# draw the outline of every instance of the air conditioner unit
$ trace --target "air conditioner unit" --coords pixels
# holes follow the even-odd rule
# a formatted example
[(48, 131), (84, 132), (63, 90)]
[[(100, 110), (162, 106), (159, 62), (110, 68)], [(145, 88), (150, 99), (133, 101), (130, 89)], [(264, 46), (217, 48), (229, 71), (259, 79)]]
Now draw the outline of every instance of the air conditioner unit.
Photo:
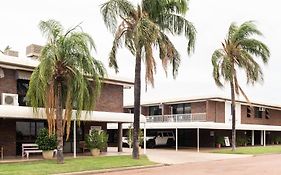
[(1, 102), (2, 105), (8, 105), (17, 106), (19, 105), (18, 100), (18, 94), (4, 93), (2, 93), (2, 97)]
[(265, 108), (263, 107), (259, 107), (259, 111), (265, 111)]

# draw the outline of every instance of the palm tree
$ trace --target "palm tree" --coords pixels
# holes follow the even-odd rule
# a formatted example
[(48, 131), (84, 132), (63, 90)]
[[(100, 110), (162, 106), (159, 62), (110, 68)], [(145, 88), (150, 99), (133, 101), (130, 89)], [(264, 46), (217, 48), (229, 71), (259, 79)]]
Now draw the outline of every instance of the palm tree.
[(241, 26), (237, 26), (234, 22), (230, 25), (227, 37), (222, 45), (222, 49), (215, 50), (212, 56), (213, 72), (213, 77), (217, 86), (222, 87), (223, 85), (221, 81), (221, 78), (230, 83), (231, 91), (231, 104), (232, 126), (232, 150), (234, 151), (236, 148), (236, 143), (235, 104), (235, 95), (241, 93), (249, 103), (249, 100), (244, 92), (240, 86), (238, 82), (237, 73), (237, 68), (242, 69), (245, 71), (247, 79), (247, 83), (251, 83), (253, 84), (258, 81), (263, 79), (263, 74), (261, 68), (257, 62), (256, 63), (255, 57), (258, 57), (262, 59), (263, 63), (267, 63), (270, 56), (269, 48), (262, 42), (258, 40), (253, 38), (253, 35), (261, 36), (262, 34), (257, 28), (255, 24), (251, 21), (246, 21)]
[[(101, 80), (105, 75), (106, 73), (102, 63), (91, 56), (91, 49), (95, 48), (93, 40), (88, 34), (77, 30), (80, 26), (79, 25), (64, 32), (63, 28), (60, 23), (54, 20), (50, 20), (46, 21), (41, 21), (39, 27), (43, 34), (47, 39), (47, 43), (42, 49), (40, 57), (40, 64), (34, 71), (31, 77), (30, 86), (27, 95), (31, 105), (37, 112), (39, 107), (44, 106), (47, 117), (49, 131), (57, 134), (58, 145), (57, 163), (63, 163), (63, 138), (64, 128), (66, 128), (67, 137), (68, 139), (71, 124), (72, 110), (77, 109), (76, 116), (78, 121), (82, 110), (92, 111), (93, 109), (95, 101), (99, 94), (101, 86)], [(65, 108), (64, 117), (63, 114), (63, 108)]]
[(0, 52), (5, 55), (7, 51), (11, 50), (11, 48), (8, 44), (4, 49), (3, 52), (1, 49)]
[[(139, 146), (138, 137), (139, 128), (140, 108), (141, 80), (141, 60), (144, 60), (146, 72), (145, 77), (145, 83), (154, 86), (154, 74), (156, 70), (156, 66), (155, 59), (153, 55), (153, 46), (159, 48), (159, 57), (162, 62), (162, 66), (167, 74), (167, 65), (171, 63), (173, 76), (175, 78), (178, 72), (178, 68), (180, 63), (180, 55), (166, 34), (179, 35), (184, 35), (188, 41), (187, 52), (189, 53), (193, 52), (196, 32), (194, 26), (187, 20), (184, 17), (187, 11), (187, 0), (181, 0), (158, 1), (152, 0), (142, 0), (140, 5), (135, 6), (128, 0), (109, 0), (101, 6), (101, 12), (106, 26), (114, 35), (113, 45), (109, 57), (109, 66), (114, 68), (117, 73), (118, 71), (118, 66), (116, 58), (117, 49), (122, 46), (123, 43), (135, 57), (135, 71), (134, 94), (134, 114), (133, 147), (133, 159), (139, 159), (138, 144)], [(116, 24), (120, 21), (119, 25)]]

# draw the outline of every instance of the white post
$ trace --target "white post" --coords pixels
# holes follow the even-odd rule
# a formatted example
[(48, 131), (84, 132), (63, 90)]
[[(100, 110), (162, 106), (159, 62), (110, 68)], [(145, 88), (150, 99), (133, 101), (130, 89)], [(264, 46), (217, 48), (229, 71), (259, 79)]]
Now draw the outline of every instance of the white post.
[(263, 146), (266, 146), (266, 132), (267, 131), (263, 130)]
[(75, 159), (76, 157), (76, 116), (74, 119), (74, 123), (73, 136), (73, 155)]
[(178, 128), (176, 128), (176, 151), (178, 151)]
[(261, 139), (260, 137), (261, 141), (261, 145), (265, 145), (263, 143), (263, 131), (261, 129)]
[(200, 132), (199, 134), (200, 131), (198, 127), (197, 130), (197, 152), (201, 151), (199, 150), (200, 148)]
[(252, 130), (252, 141), (251, 139), (252, 143), (252, 146), (254, 146), (255, 140), (254, 130)]
[(144, 123), (144, 154), (146, 154), (146, 123)]

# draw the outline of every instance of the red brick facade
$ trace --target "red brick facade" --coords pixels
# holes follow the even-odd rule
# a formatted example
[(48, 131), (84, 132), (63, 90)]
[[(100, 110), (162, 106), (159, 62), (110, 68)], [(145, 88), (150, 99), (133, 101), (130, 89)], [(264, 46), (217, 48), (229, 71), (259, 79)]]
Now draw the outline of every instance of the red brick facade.
[[(101, 94), (97, 101), (95, 111), (116, 112), (123, 112), (123, 85), (119, 85), (106, 83), (107, 84), (103, 84)], [(16, 121), (21, 120), (12, 120), (4, 119), (0, 117), (0, 145), (4, 147), (4, 156), (16, 156), (16, 144), (17, 140), (16, 135)], [(17, 81), (16, 70), (3, 69), (4, 71), (4, 77), (0, 79), (0, 93), (10, 93), (17, 94)], [(90, 126), (97, 125), (101, 125), (103, 130), (106, 130), (106, 123), (88, 122), (84, 122), (84, 132), (88, 134)]]
[(3, 69), (4, 71), (4, 77), (2, 78), (0, 78), (0, 94), (5, 93), (17, 93), (17, 84), (16, 75), (16, 71), (14, 70)]
[(95, 106), (95, 111), (99, 111), (114, 112), (123, 112), (123, 87), (122, 85), (104, 84), (102, 87), (101, 95), (97, 101), (96, 108)]
[(4, 156), (9, 155), (16, 155), (16, 124), (15, 120), (12, 120), (0, 118), (0, 145), (4, 147)]
[(207, 103), (207, 111), (206, 113), (207, 117), (207, 121), (212, 121), (220, 123), (224, 123), (225, 121), (225, 103), (223, 102), (211, 101), (209, 100), (205, 103)]
[(271, 125), (277, 125), (281, 126), (281, 110), (268, 109), (270, 118), (267, 119), (264, 114), (262, 117), (263, 118), (259, 118), (255, 117), (255, 115), (253, 111), (251, 117), (247, 117), (247, 106), (243, 105), (241, 105), (241, 123), (244, 124), (254, 124)]

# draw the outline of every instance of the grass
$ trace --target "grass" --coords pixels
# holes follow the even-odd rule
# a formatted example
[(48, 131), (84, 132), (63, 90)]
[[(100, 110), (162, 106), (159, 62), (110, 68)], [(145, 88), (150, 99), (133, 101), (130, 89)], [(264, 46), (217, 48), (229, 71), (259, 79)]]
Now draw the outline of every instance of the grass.
[(73, 172), (77, 172), (91, 170), (97, 170), (114, 168), (127, 167), (140, 166), (151, 165), (155, 163), (149, 161), (146, 156), (141, 156), (139, 160), (135, 160), (130, 157), (132, 156), (105, 156), (103, 157), (99, 157), (95, 158), (91, 157), (70, 158), (66, 159), (64, 164), (56, 164), (56, 160), (42, 160), (34, 162), (7, 163), (0, 164), (0, 175), (14, 175), (18, 174), (25, 175), (42, 175), (60, 173)]
[(212, 153), (216, 153), (233, 154), (249, 154), (253, 155), (268, 154), (281, 153), (281, 146), (265, 146), (267, 147), (262, 146), (259, 146), (255, 147), (239, 147), (234, 151), (235, 152), (231, 151), (231, 148), (215, 150), (216, 151), (212, 151)]

